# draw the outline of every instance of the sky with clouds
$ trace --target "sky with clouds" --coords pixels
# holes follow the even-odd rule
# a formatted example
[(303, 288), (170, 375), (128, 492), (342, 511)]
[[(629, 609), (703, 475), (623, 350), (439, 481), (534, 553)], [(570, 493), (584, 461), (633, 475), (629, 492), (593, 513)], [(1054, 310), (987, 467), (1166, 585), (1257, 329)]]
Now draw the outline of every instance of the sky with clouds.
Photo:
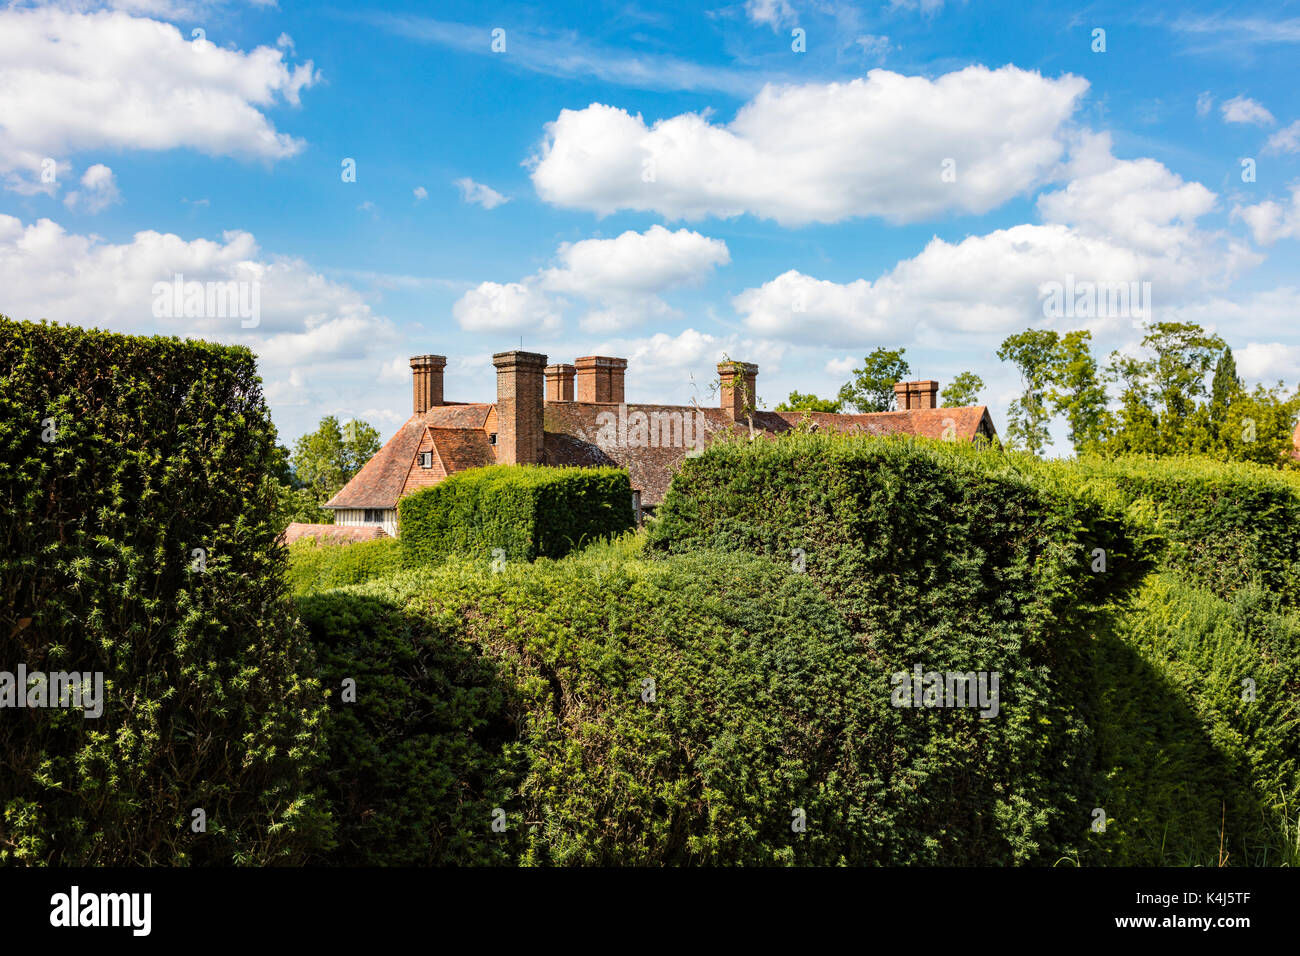
[[(0, 5), (0, 313), (141, 333), (165, 333), (246, 344), (256, 352), (275, 423), (288, 444), (327, 414), (368, 419), (387, 437), (410, 414), (408, 355), (446, 353), (448, 399), (493, 399), (491, 353), (521, 346), (563, 362), (588, 353), (627, 356), (629, 401), (702, 402), (722, 356), (759, 363), (758, 399), (771, 408), (793, 390), (833, 396), (857, 360), (877, 346), (905, 347), (916, 377), (949, 380), (964, 369), (979, 372), (998, 428), (1019, 381), (994, 355), (1003, 337), (1027, 327), (1092, 330), (1100, 354), (1135, 347), (1142, 315), (1055, 315), (1043, 305), (1053, 283), (1149, 284), (1152, 318), (1202, 322), (1229, 340), (1248, 381), (1300, 381), (1300, 11), (1295, 4), (1021, 4), (904, 0), (854, 4), (823, 0), (741, 0), (735, 3), (400, 4), (132, 0)], [(197, 282), (257, 282), (259, 320), (158, 310), (154, 286), (178, 277)]]

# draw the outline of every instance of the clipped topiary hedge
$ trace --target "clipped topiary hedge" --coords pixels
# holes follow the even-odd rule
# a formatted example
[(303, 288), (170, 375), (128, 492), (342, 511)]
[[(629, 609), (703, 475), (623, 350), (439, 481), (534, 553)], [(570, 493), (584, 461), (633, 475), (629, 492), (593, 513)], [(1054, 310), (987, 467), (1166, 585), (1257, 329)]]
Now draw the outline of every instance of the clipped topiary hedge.
[[(148, 338), (0, 319), (0, 671), (102, 673), (102, 715), (93, 720), (67, 709), (0, 709), (0, 860), (11, 863), (101, 865), (297, 862), (328, 838), (327, 815), (307, 783), (320, 755), (320, 690), (302, 676), (306, 649), (284, 592), (284, 549), (276, 545), (275, 487), (267, 478), (276, 442), (249, 350), (170, 338)], [(195, 809), (206, 815), (206, 832), (195, 832)]]
[(402, 566), (400, 542), (391, 538), (345, 543), (333, 543), (306, 537), (288, 546), (288, 581), (293, 594), (299, 595), (372, 580), (400, 570)]
[(1223, 463), (1201, 458), (1122, 458), (1113, 460), (1089, 459), (1055, 466), (1102, 494), (1110, 493), (1121, 508), (1168, 544), (1162, 562), (1187, 574), (1222, 597), (1252, 583), (1282, 596), (1289, 605), (1300, 606), (1300, 481), (1267, 467), (1240, 463)]
[[(358, 700), (350, 705), (332, 690), (330, 793), (340, 812), (339, 848), (327, 858), (335, 862), (655, 865), (913, 862), (943, 858), (915, 825), (917, 774), (901, 751), (903, 718), (889, 706), (889, 678), (809, 579), (747, 554), (704, 554), (649, 561), (598, 550), (558, 561), (512, 564), (495, 574), (481, 563), (461, 560), (303, 599), (299, 612), (321, 650), (323, 685), (334, 689), (355, 678)], [(1010, 786), (1010, 772), (982, 753), (991, 774)], [(935, 752), (933, 767), (971, 758)], [(963, 851), (963, 858), (979, 859), (989, 848), (984, 842)]]
[(929, 860), (951, 862), (1051, 862), (1065, 849), (1083, 843), (1095, 798), (1089, 718), (1096, 699), (1089, 673), (1092, 629), (1101, 611), (1141, 580), (1151, 559), (1139, 551), (1134, 527), (1086, 493), (1017, 473), (1016, 460), (963, 446), (903, 439), (795, 434), (773, 441), (723, 441), (682, 464), (649, 535), (659, 551), (742, 550), (766, 556), (783, 566), (800, 563), (883, 667), (892, 672), (985, 672), (1001, 674), (1001, 711), (995, 719), (980, 719), (973, 710), (901, 708), (900, 747), (915, 787), (902, 811), (927, 842)]
[(496, 465), (455, 473), (440, 483), (403, 498), (399, 504), (402, 552), (408, 567), (432, 563), (450, 556), (492, 557), (495, 549), (504, 551), (506, 561), (531, 561), (538, 557), (557, 558), (590, 541), (622, 533), (634, 526), (630, 480), (626, 472), (615, 468), (556, 468), (540, 466)]

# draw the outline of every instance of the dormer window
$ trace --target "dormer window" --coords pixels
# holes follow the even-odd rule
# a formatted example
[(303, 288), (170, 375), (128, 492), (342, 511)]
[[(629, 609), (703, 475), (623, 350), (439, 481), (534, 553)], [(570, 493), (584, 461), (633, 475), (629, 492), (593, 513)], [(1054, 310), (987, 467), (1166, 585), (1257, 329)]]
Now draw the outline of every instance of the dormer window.
[(489, 445), (497, 445), (497, 433), (489, 433)]
[(429, 469), (433, 467), (432, 451), (425, 451), (420, 453), (419, 459), (421, 468)]

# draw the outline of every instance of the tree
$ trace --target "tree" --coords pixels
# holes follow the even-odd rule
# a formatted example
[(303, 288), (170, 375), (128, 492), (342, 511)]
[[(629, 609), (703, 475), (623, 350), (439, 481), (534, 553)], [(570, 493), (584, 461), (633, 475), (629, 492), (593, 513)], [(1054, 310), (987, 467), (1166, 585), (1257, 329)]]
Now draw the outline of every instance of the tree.
[(853, 408), (860, 412), (885, 412), (896, 408), (894, 384), (906, 380), (911, 373), (910, 365), (902, 358), (906, 349), (891, 350), (879, 347), (866, 357), (862, 368), (853, 370), (854, 379), (840, 388), (838, 397), (841, 408)]
[(1027, 329), (1004, 340), (996, 354), (1001, 361), (1011, 361), (1019, 369), (1024, 390), (1021, 397), (1012, 402), (1008, 411), (1008, 440), (1012, 448), (1024, 448), (1036, 455), (1040, 454), (1049, 439), (1047, 424), (1051, 416), (1048, 408), (1046, 390), (1051, 378), (1057, 359), (1059, 336), (1055, 331)]
[(325, 416), (316, 432), (300, 437), (296, 443), (292, 463), (297, 477), (311, 493), (318, 504), (327, 501), (343, 487), (380, 448), (378, 431), (367, 423), (355, 420), (348, 421), (341, 428), (335, 416)]
[(1200, 326), (1193, 323), (1160, 322), (1149, 325), (1142, 344), (1156, 354), (1145, 363), (1156, 398), (1163, 410), (1162, 425), (1174, 428), (1196, 408), (1196, 400), (1206, 395), (1205, 379), (1219, 356), (1226, 348), (1226, 343), (1219, 336), (1206, 334)]
[(955, 376), (951, 383), (941, 391), (940, 395), (943, 407), (963, 407), (978, 404), (978, 394), (986, 385), (976, 373), (966, 371)]
[(841, 410), (842, 402), (838, 400), (822, 399), (812, 394), (804, 394), (792, 390), (787, 400), (776, 406), (776, 411), (811, 411), (836, 413)]
[(1235, 360), (1231, 349), (1226, 346), (1216, 365), (1211, 387), (1210, 418), (1217, 425), (1222, 424), (1227, 418), (1229, 408), (1242, 389), (1242, 381), (1238, 378)]
[(1048, 397), (1054, 414), (1064, 414), (1068, 424), (1068, 436), (1077, 453), (1085, 448), (1094, 447), (1104, 436), (1109, 418), (1106, 388), (1100, 378), (1097, 362), (1090, 349), (1091, 333), (1085, 329), (1066, 333), (1060, 337), (1050, 365)]

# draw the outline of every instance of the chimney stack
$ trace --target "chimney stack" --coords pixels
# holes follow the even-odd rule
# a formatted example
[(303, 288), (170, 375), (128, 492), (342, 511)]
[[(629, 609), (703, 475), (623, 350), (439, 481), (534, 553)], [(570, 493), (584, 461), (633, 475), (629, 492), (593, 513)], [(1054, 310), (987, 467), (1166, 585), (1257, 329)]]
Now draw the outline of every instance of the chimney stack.
[(546, 400), (553, 402), (574, 402), (574, 390), (575, 366), (567, 364), (554, 364), (545, 367), (546, 391)]
[(624, 402), (624, 382), (627, 359), (602, 356), (586, 356), (575, 359), (576, 373), (576, 389), (578, 402), (618, 404)]
[(543, 456), (544, 417), (543, 406), (543, 380), (547, 357), (541, 354), (515, 350), (494, 354), (493, 363), (497, 371), (497, 408), (498, 424), (496, 448), (497, 462), (501, 464), (541, 464)]
[(721, 385), (720, 389), (721, 407), (730, 414), (733, 420), (738, 421), (744, 420), (756, 407), (756, 378), (758, 366), (750, 363), (734, 361), (718, 363), (717, 368)]
[(413, 413), (422, 414), (431, 408), (444, 404), (444, 371), (447, 357), (440, 355), (421, 355), (410, 358), (413, 384)]
[(919, 381), (895, 383), (894, 388), (898, 410), (933, 409), (938, 407), (938, 388), (939, 384), (937, 380), (917, 380)]

